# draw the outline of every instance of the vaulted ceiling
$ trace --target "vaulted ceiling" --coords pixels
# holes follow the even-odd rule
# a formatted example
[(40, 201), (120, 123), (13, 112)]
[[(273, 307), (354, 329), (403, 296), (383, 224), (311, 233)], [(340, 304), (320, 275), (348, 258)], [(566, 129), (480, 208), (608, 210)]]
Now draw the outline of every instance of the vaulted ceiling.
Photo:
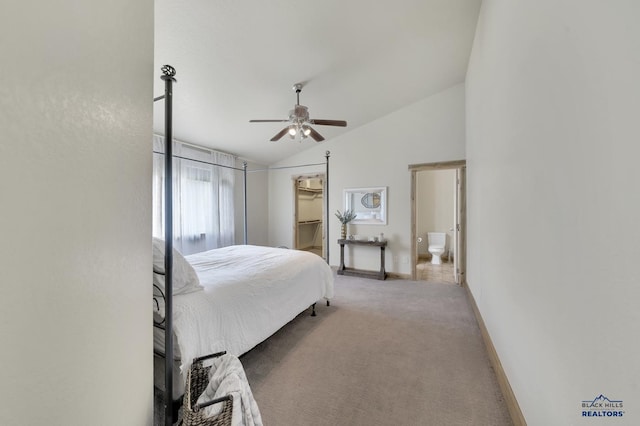
[[(456, 84), (464, 81), (481, 0), (331, 0), (317, 1), (297, 0), (155, 0), (155, 35), (154, 96), (163, 94), (160, 67), (168, 63), (177, 69), (174, 91), (173, 138), (232, 153), (252, 161), (270, 164), (317, 144), (313, 139), (293, 140), (286, 136), (276, 142), (268, 141), (287, 123), (249, 123), (249, 119), (286, 119), (296, 102), (293, 84), (303, 83), (300, 104), (308, 106), (311, 118), (347, 120), (348, 127), (313, 126), (328, 140)], [(154, 109), (154, 132), (162, 134), (164, 130), (162, 102), (156, 102)]]

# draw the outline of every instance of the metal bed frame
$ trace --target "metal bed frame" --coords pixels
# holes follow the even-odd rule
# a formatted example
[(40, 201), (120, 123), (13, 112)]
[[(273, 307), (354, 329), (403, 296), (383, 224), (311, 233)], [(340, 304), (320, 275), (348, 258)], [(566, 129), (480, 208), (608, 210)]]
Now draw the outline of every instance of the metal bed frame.
[[(164, 354), (153, 351), (165, 359), (165, 394), (164, 399), (165, 426), (173, 426), (182, 402), (181, 400), (173, 400), (173, 364), (174, 360), (173, 343), (173, 206), (172, 184), (173, 180), (173, 158), (183, 158), (173, 154), (172, 150), (173, 132), (172, 124), (173, 118), (173, 84), (177, 82), (175, 78), (176, 72), (175, 68), (170, 65), (163, 65), (161, 68), (162, 74), (161, 78), (165, 83), (164, 95), (153, 98), (155, 102), (164, 99), (165, 152), (160, 154), (164, 154), (165, 180), (164, 184), (165, 204), (165, 256), (164, 260), (165, 274), (165, 291), (162, 295), (165, 303), (165, 317), (162, 323), (154, 323), (154, 327), (165, 330), (165, 343)], [(243, 171), (243, 194), (244, 234), (243, 243), (247, 245), (247, 173), (267, 171), (271, 170), (322, 165), (326, 165), (325, 191), (327, 195), (325, 199), (327, 218), (329, 214), (329, 164), (330, 152), (326, 150), (325, 155), (326, 163), (320, 163), (278, 167), (247, 171), (247, 161), (243, 162), (243, 169), (207, 162), (203, 162), (217, 166)], [(329, 224), (327, 219), (325, 224), (326, 250), (326, 262), (329, 263)], [(315, 316), (315, 302), (312, 306), (312, 316)], [(330, 305), (329, 299), (326, 306)]]

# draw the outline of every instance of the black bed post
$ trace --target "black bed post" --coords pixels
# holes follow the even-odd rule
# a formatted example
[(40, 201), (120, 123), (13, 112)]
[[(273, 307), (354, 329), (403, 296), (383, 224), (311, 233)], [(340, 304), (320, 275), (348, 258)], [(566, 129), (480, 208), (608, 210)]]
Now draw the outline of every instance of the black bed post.
[(173, 426), (173, 356), (172, 323), (172, 304), (173, 252), (172, 187), (173, 182), (172, 175), (172, 85), (176, 81), (174, 77), (176, 73), (175, 69), (169, 65), (164, 65), (161, 69), (163, 73), (161, 79), (165, 81), (165, 93), (164, 97), (165, 105), (165, 184), (164, 192), (165, 200), (165, 324), (165, 426)]
[(329, 163), (330, 151), (325, 151), (326, 165), (325, 191), (326, 216), (325, 232), (326, 234), (325, 238), (326, 242), (325, 244), (326, 248), (326, 261), (330, 266), (329, 253), (329, 213), (330, 215), (329, 206)]
[(247, 216), (247, 163), (245, 160), (243, 163), (243, 188), (244, 206), (243, 204), (244, 212), (244, 245), (248, 245), (248, 238), (247, 233), (248, 235), (247, 224), (248, 219)]

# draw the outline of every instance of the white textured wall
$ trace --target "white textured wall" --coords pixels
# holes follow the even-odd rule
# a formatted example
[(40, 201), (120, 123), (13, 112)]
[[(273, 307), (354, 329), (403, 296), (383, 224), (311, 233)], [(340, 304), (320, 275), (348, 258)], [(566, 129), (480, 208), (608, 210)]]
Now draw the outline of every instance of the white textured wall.
[(151, 425), (153, 400), (151, 302), (151, 166), (153, 51), (153, 1), (116, 0), (107, 2), (93, 0), (44, 2), (5, 1), (0, 16), (0, 192), (0, 341), (0, 425)]
[[(247, 244), (268, 246), (268, 172), (256, 172), (252, 173), (248, 171), (266, 169), (267, 166), (260, 164), (251, 162), (247, 162), (247, 230)], [(236, 244), (243, 244), (244, 238), (244, 222), (243, 171), (235, 171), (235, 236)], [(243, 160), (236, 161), (236, 167), (241, 169), (243, 166)]]
[[(637, 264), (640, 257), (640, 192), (638, 188), (637, 162), (640, 155), (638, 121), (640, 110), (640, 30), (636, 22), (640, 14), (639, 1), (524, 0), (516, 2), (484, 0), (467, 76), (468, 264), (467, 279), (512, 386), (529, 425), (640, 424), (640, 342), (640, 289)], [(622, 419), (581, 419), (581, 402), (602, 395), (625, 402)]]
[[(386, 267), (389, 272), (410, 274), (411, 230), (410, 173), (407, 168), (409, 164), (457, 160), (464, 159), (464, 86), (460, 84), (395, 112), (364, 126), (356, 128), (340, 137), (317, 145), (307, 151), (282, 161), (276, 165), (292, 165), (324, 162), (325, 151), (331, 151), (329, 186), (330, 265), (339, 265), (339, 247), (336, 242), (340, 233), (340, 223), (333, 213), (337, 210), (344, 211), (343, 188), (388, 186), (388, 225), (351, 225), (349, 233), (363, 235), (377, 235), (382, 231), (388, 240)], [(306, 170), (296, 169), (271, 171), (269, 179), (269, 245), (293, 245), (293, 196), (291, 176), (308, 172), (324, 172), (324, 166), (315, 166)], [(358, 246), (349, 257), (349, 266), (372, 270), (379, 269), (380, 251)]]

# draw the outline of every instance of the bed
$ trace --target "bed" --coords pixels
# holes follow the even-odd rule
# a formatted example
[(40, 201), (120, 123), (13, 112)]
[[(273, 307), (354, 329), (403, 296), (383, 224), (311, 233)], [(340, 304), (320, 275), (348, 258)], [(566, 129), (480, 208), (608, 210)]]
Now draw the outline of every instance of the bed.
[[(212, 250), (183, 257), (174, 249), (173, 331), (174, 335), (174, 357), (182, 372), (186, 372), (193, 358), (221, 351), (240, 356), (266, 339), (302, 312), (319, 301), (333, 298), (333, 272), (322, 258), (314, 254), (302, 251), (249, 245), (237, 245)], [(154, 320), (154, 370), (156, 374), (156, 383), (163, 383), (165, 331), (162, 326), (163, 305), (156, 290)], [(154, 288), (163, 289), (162, 272), (155, 260), (164, 258), (161, 248), (165, 243), (161, 240), (154, 239)], [(174, 399), (180, 398), (184, 387), (184, 376), (176, 372), (172, 394)]]
[[(172, 426), (177, 419), (176, 402), (182, 391), (184, 377), (172, 369), (177, 363), (185, 372), (193, 354), (219, 347), (234, 354), (247, 351), (270, 335), (308, 307), (322, 298), (330, 299), (333, 295), (333, 276), (328, 265), (310, 253), (287, 254), (274, 252), (259, 254), (260, 258), (282, 258), (272, 265), (275, 269), (263, 279), (254, 274), (251, 257), (240, 262), (240, 269), (214, 271), (215, 265), (198, 265), (199, 261), (193, 260), (199, 272), (181, 256), (175, 254), (173, 248), (173, 158), (173, 143), (165, 143), (164, 154), (163, 226), (167, 258), (157, 257), (154, 244), (154, 325), (159, 329), (154, 331), (154, 384), (163, 389), (165, 381), (173, 391), (173, 404), (168, 403), (169, 398), (164, 398), (164, 418), (166, 426)], [(161, 68), (165, 95), (154, 97), (154, 102), (164, 100), (164, 136), (167, 141), (173, 141), (173, 86), (176, 81), (176, 69), (166, 63)], [(244, 244), (247, 245), (247, 161), (241, 169), (213, 163), (207, 163), (242, 171), (244, 180)], [(159, 270), (164, 268), (164, 264), (173, 265), (173, 273), (167, 274), (167, 288), (171, 290), (164, 295), (164, 274)], [(330, 151), (325, 151), (326, 169), (325, 192), (329, 192), (329, 163)], [(236, 296), (232, 297), (228, 287), (237, 287), (224, 281), (222, 276), (238, 283)], [(310, 167), (322, 164), (305, 164), (275, 168)], [(239, 278), (239, 274), (247, 274), (251, 284), (247, 284)], [(324, 225), (327, 242), (330, 234), (328, 221)], [(329, 212), (329, 197), (325, 197), (325, 212)], [(233, 310), (225, 305), (225, 301), (233, 301)], [(326, 245), (326, 258), (329, 259), (329, 246)], [(309, 268), (299, 268), (299, 264), (309, 265)], [(191, 295), (200, 292), (201, 298)], [(163, 320), (164, 309), (168, 314)], [(172, 344), (164, 345), (166, 339)], [(287, 287), (285, 281), (293, 285)], [(169, 356), (164, 357), (165, 349)], [(202, 276), (204, 284), (199, 283)], [(284, 264), (279, 262), (288, 259)]]

